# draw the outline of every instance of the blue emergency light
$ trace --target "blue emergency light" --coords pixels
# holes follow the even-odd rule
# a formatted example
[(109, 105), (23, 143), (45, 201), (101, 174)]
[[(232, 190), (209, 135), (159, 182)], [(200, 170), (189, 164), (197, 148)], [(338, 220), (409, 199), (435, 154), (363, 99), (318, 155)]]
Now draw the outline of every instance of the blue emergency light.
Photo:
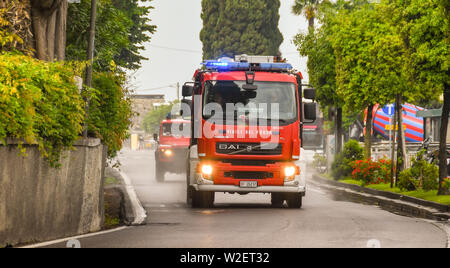
[(293, 69), (292, 65), (288, 63), (257, 63), (239, 62), (235, 62), (228, 58), (222, 59), (216, 60), (208, 60), (202, 63), (206, 68), (206, 69), (216, 71), (222, 72), (231, 71), (247, 71), (251, 69), (255, 71), (288, 71)]
[(208, 70), (223, 71), (229, 71), (248, 70), (250, 67), (250, 63), (232, 62), (214, 61), (210, 60), (212, 61), (207, 61), (201, 64), (205, 65)]

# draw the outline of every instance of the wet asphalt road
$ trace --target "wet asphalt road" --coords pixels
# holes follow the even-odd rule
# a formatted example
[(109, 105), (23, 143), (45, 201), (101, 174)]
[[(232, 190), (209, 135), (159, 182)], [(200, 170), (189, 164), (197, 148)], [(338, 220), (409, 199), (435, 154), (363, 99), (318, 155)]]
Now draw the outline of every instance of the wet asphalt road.
[[(270, 195), (252, 194), (244, 196), (225, 194), (216, 194), (215, 209), (188, 209), (185, 204), (186, 195), (185, 175), (167, 174), (165, 183), (157, 183), (154, 177), (154, 162), (153, 151), (120, 153), (121, 168), (132, 181), (139, 198), (149, 215), (147, 225), (139, 227), (132, 227), (112, 233), (80, 239), (82, 248), (95, 247), (197, 248), (234, 248), (325, 247), (338, 248), (342, 247), (361, 248), (367, 247), (368, 241), (375, 239), (380, 242), (381, 247), (447, 247), (447, 234), (432, 222), (393, 214), (377, 207), (345, 201), (338, 201), (333, 195), (321, 189), (319, 185), (310, 183), (303, 204), (303, 209), (293, 210), (287, 208), (277, 209), (270, 208)], [(50, 247), (65, 247), (64, 242)]]

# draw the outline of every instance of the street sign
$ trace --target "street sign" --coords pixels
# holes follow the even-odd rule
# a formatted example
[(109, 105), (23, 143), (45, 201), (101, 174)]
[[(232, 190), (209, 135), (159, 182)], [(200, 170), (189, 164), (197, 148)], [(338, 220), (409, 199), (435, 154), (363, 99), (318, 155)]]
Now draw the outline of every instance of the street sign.
[(81, 0), (68, 0), (69, 5), (70, 4), (74, 3), (79, 4), (81, 3)]
[(394, 114), (395, 110), (395, 104), (389, 104), (387, 105), (383, 108), (383, 112), (389, 116), (392, 116)]
[[(394, 130), (394, 125), (390, 124), (391, 125), (386, 125), (385, 128), (385, 130)], [(398, 125), (395, 126), (395, 131), (398, 131)], [(403, 126), (404, 130), (406, 130), (406, 126), (405, 125)]]

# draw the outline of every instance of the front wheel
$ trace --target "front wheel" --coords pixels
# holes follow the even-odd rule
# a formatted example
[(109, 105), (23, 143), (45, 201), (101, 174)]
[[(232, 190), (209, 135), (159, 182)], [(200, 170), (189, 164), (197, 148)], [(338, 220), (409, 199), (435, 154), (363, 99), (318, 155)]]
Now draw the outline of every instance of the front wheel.
[(272, 193), (271, 196), (271, 203), (273, 208), (281, 208), (283, 206), (284, 202), (284, 198), (283, 194), (277, 193)]
[(300, 194), (288, 194), (287, 197), (287, 203), (289, 208), (296, 209), (300, 209), (302, 206), (302, 195)]
[(192, 195), (192, 207), (195, 208), (212, 208), (214, 204), (215, 194), (214, 192), (202, 192), (193, 190)]

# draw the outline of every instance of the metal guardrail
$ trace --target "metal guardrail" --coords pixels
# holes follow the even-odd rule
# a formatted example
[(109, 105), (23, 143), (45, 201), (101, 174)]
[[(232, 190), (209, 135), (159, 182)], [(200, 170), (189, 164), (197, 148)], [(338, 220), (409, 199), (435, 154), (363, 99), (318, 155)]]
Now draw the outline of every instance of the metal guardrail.
[[(372, 157), (376, 160), (384, 158), (390, 159), (391, 157), (391, 146), (389, 142), (378, 142), (376, 143), (372, 143)], [(406, 150), (407, 154), (406, 159), (406, 165), (408, 169), (411, 165), (411, 161), (417, 154), (422, 145), (422, 143), (406, 143)], [(430, 143), (428, 150), (430, 151), (434, 151), (439, 149), (439, 143), (437, 142), (432, 142), (434, 143)], [(364, 144), (361, 145), (364, 146)]]

